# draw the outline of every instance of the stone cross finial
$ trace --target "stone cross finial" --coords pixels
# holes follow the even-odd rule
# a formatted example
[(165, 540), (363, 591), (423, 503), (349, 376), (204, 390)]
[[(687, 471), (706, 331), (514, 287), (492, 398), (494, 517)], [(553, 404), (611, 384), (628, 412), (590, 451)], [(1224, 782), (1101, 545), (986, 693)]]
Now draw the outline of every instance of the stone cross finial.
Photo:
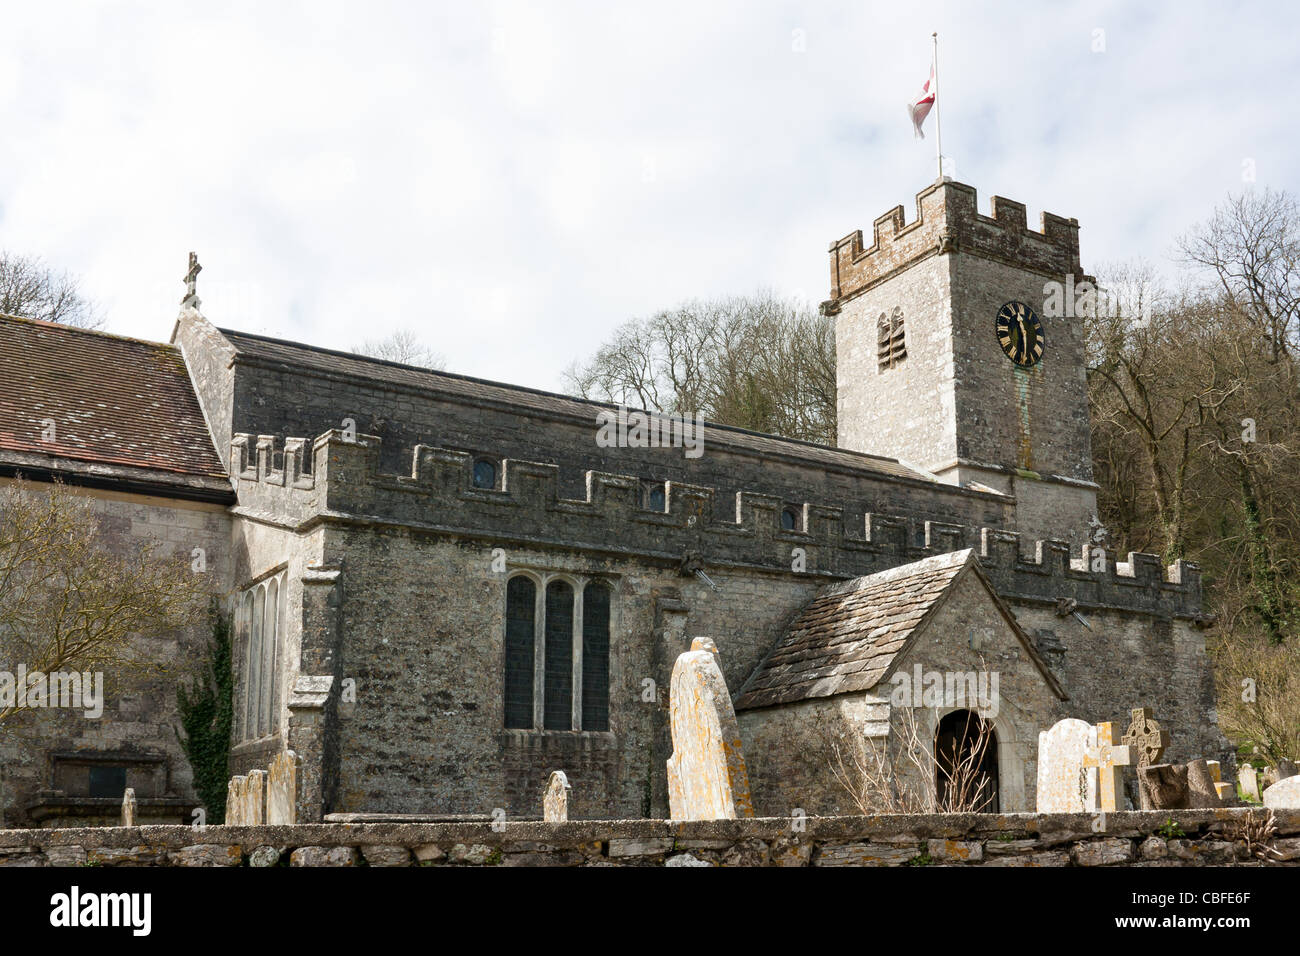
[(1170, 742), (1170, 735), (1153, 719), (1151, 708), (1133, 708), (1131, 712), (1131, 722), (1120, 741), (1134, 750), (1137, 754), (1137, 767), (1141, 768), (1159, 763), (1160, 759)]
[(200, 302), (196, 292), (196, 284), (197, 276), (203, 267), (199, 264), (196, 252), (190, 252), (188, 269), (183, 281), (186, 285), (186, 294), (181, 301), (182, 306), (198, 309)]
[(1118, 810), (1123, 798), (1121, 776), (1116, 771), (1117, 767), (1131, 765), (1132, 759), (1130, 747), (1118, 744), (1112, 722), (1097, 723), (1097, 746), (1084, 752), (1083, 767), (1096, 767), (1098, 771), (1098, 809), (1103, 812), (1113, 812)]

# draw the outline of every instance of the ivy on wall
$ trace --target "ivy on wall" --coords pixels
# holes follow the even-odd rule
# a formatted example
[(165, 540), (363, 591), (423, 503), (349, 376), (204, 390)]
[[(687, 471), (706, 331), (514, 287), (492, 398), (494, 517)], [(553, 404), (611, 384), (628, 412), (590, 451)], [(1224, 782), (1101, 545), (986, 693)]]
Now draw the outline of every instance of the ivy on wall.
[(229, 761), (233, 706), (233, 680), (230, 618), (214, 607), (212, 614), (212, 635), (207, 648), (207, 654), (190, 686), (178, 685), (177, 700), (183, 735), (178, 731), (178, 738), (192, 769), (196, 793), (207, 814), (207, 823), (214, 824), (224, 821), (229, 773)]

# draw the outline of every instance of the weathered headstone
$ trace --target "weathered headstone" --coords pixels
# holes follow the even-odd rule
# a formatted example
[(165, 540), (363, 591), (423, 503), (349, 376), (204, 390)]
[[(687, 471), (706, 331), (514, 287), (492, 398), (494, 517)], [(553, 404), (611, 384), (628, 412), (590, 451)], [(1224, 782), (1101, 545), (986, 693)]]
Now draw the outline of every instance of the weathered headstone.
[(1281, 758), (1278, 762), (1278, 777), (1279, 781), (1295, 776), (1298, 772), (1296, 763), (1288, 758)]
[(1140, 805), (1142, 810), (1186, 809), (1188, 805), (1187, 765), (1183, 764), (1154, 764), (1138, 769)]
[(551, 773), (543, 798), (544, 821), (550, 823), (559, 823), (568, 821), (568, 795), (571, 787), (564, 772), (558, 770)]
[(1264, 806), (1273, 809), (1300, 809), (1300, 776), (1294, 775), (1277, 782), (1264, 791), (1262, 797)]
[(244, 796), (244, 805), (241, 815), (243, 825), (256, 826), (264, 825), (266, 821), (265, 807), (267, 771), (257, 769), (249, 772)]
[(121, 810), (121, 826), (128, 827), (136, 826), (137, 812), (137, 802), (135, 792), (133, 788), (125, 788)]
[(1210, 772), (1216, 797), (1222, 805), (1228, 805), (1235, 800), (1236, 790), (1235, 785), (1222, 779), (1222, 769), (1219, 761), (1207, 760), (1206, 764)]
[(246, 787), (247, 777), (239, 775), (231, 778), (228, 784), (228, 790), (224, 821), (224, 825), (243, 825), (242, 813), (244, 806), (244, 795)]
[(298, 771), (297, 756), (293, 749), (280, 752), (269, 765), (266, 783), (266, 824), (271, 825), (292, 825), (296, 823), (297, 799), (297, 775)]
[(1058, 722), (1047, 731), (1039, 732), (1036, 803), (1038, 813), (1092, 812), (1097, 806), (1097, 770), (1085, 767), (1085, 755), (1097, 746), (1097, 728), (1083, 720), (1068, 718)]
[(1157, 764), (1170, 742), (1169, 734), (1153, 718), (1151, 708), (1133, 708), (1130, 723), (1120, 742), (1127, 746), (1136, 757), (1135, 767), (1140, 768)]
[(1215, 784), (1215, 780), (1208, 762), (1202, 758), (1188, 762), (1188, 803), (1190, 809), (1217, 807), (1222, 805)]
[(1104, 812), (1114, 812), (1121, 808), (1123, 800), (1122, 776), (1116, 768), (1129, 765), (1132, 761), (1131, 749), (1127, 746), (1118, 744), (1113, 724), (1109, 722), (1102, 722), (1096, 725), (1097, 743), (1084, 754), (1083, 767), (1097, 768), (1098, 779), (1097, 790), (1099, 804), (1096, 808)]
[(1258, 772), (1252, 765), (1246, 764), (1239, 769), (1238, 780), (1242, 795), (1258, 802), (1261, 798)]
[(730, 695), (718, 663), (718, 653), (713, 641), (707, 638), (694, 638), (691, 650), (680, 655), (674, 665), (670, 686), (670, 721), (674, 753), (667, 761), (668, 792), (672, 820), (711, 820), (754, 816), (739, 730)]
[(1149, 766), (1138, 771), (1142, 809), (1149, 810), (1193, 809), (1219, 807), (1223, 805), (1210, 766), (1205, 759), (1197, 759), (1184, 764), (1166, 764)]

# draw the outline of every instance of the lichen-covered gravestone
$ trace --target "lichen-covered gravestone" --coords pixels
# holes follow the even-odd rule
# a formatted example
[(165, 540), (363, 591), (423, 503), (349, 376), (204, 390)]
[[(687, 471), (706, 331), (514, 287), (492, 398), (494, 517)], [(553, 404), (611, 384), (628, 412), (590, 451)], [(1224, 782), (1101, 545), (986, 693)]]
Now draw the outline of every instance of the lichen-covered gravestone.
[(269, 765), (266, 783), (266, 824), (271, 825), (292, 825), (296, 823), (297, 799), (297, 754), (292, 750), (281, 751)]
[(247, 777), (247, 782), (244, 794), (244, 803), (241, 818), (243, 825), (260, 826), (266, 823), (265, 809), (267, 772), (259, 769), (250, 771)]
[(557, 823), (568, 822), (568, 795), (571, 788), (565, 773), (557, 770), (551, 773), (543, 798), (544, 821), (548, 823)]
[(1222, 805), (1211, 768), (1205, 759), (1197, 759), (1184, 764), (1159, 764), (1141, 768), (1139, 778), (1142, 809), (1150, 810), (1194, 809), (1218, 807)]
[(670, 719), (674, 752), (667, 762), (669, 803), (672, 820), (712, 820), (754, 816), (739, 730), (729, 692), (719, 666), (716, 647), (709, 638), (695, 638), (690, 651), (680, 655), (675, 663), (670, 683)]
[(244, 808), (244, 796), (247, 780), (246, 776), (238, 775), (232, 777), (229, 782), (225, 813), (223, 823), (230, 826), (243, 825), (242, 812)]
[(137, 814), (137, 804), (136, 795), (133, 788), (126, 788), (124, 794), (121, 811), (121, 826), (128, 827), (136, 826)]
[(1103, 812), (1115, 812), (1121, 808), (1124, 800), (1121, 774), (1118, 768), (1132, 764), (1131, 747), (1118, 744), (1112, 722), (1101, 722), (1096, 725), (1097, 744), (1085, 753), (1083, 763), (1086, 768), (1097, 768), (1097, 786), (1098, 808)]
[(1153, 718), (1153, 711), (1149, 708), (1133, 708), (1130, 723), (1120, 742), (1129, 747), (1136, 758), (1135, 765), (1138, 769), (1159, 763), (1160, 759), (1170, 742), (1170, 736)]
[(1097, 747), (1097, 728), (1085, 721), (1067, 717), (1039, 734), (1036, 800), (1037, 813), (1060, 813), (1091, 812), (1097, 809), (1097, 770), (1085, 766), (1086, 755)]
[(1239, 768), (1238, 781), (1243, 796), (1258, 802), (1261, 798), (1259, 784), (1259, 775), (1257, 769), (1251, 765), (1247, 764)]
[(1300, 776), (1293, 776), (1281, 780), (1267, 788), (1262, 795), (1264, 806), (1273, 809), (1300, 809)]

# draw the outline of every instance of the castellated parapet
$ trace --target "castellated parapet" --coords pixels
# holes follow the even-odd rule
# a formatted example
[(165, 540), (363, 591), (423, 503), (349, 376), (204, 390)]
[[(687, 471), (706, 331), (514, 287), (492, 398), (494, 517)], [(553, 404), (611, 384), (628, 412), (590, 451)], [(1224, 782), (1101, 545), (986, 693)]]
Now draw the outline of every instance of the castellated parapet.
[(861, 229), (830, 245), (831, 299), (822, 306), (827, 315), (836, 313), (843, 302), (896, 275), (912, 265), (936, 254), (958, 251), (1032, 270), (1062, 282), (1067, 274), (1081, 281), (1084, 277), (1080, 265), (1078, 221), (1043, 212), (1039, 231), (1028, 229), (1025, 205), (999, 196), (992, 197), (990, 217), (978, 213), (976, 189), (964, 184), (948, 181), (933, 184), (916, 195), (917, 217), (906, 225), (903, 205), (896, 206), (873, 222), (873, 245), (864, 249)]
[[(272, 437), (236, 434), (231, 447), (231, 474), (237, 478), (238, 512), (306, 530), (324, 520), (482, 539), (493, 544), (560, 548), (681, 566), (690, 555), (704, 567), (728, 567), (839, 579), (873, 573), (936, 554), (973, 547), (1000, 594), (1013, 602), (1051, 603), (1074, 601), (1081, 608), (1107, 608), (1166, 617), (1201, 619), (1201, 584), (1198, 566), (1181, 560), (1165, 569), (1157, 555), (1129, 553), (1126, 563), (1097, 548), (1074, 557), (1064, 540), (1036, 540), (1027, 556), (1017, 533), (890, 515), (856, 513), (811, 502), (802, 504), (796, 531), (783, 530), (780, 515), (786, 503), (768, 494), (740, 492), (728, 501), (706, 486), (665, 482), (666, 510), (658, 513), (645, 507), (644, 483), (636, 477), (587, 471), (585, 498), (560, 497), (557, 465), (505, 459), (498, 489), (473, 487), (473, 454), (421, 445), (414, 448), (409, 476), (380, 472), (380, 438), (358, 434), (352, 442), (336, 429), (311, 442), (311, 469), (305, 468), (307, 441), (288, 438), (279, 452)], [(794, 571), (796, 552), (802, 552), (803, 571)]]

